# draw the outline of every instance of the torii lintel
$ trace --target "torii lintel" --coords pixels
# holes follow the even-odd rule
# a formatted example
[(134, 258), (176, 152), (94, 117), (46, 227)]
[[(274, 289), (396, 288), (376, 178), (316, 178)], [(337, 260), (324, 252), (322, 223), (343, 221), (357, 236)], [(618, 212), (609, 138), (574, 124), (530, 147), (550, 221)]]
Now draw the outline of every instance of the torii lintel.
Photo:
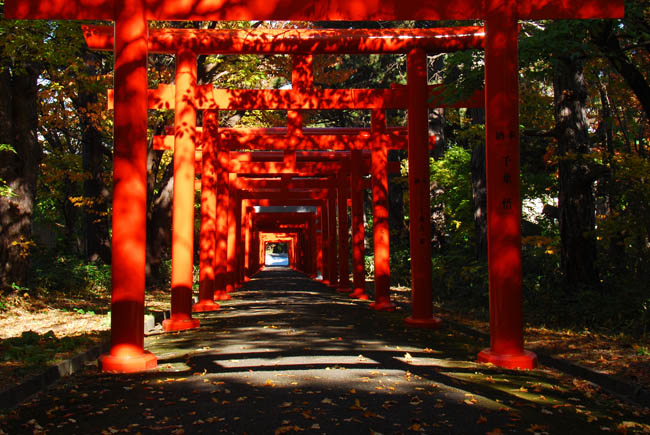
[[(302, 0), (147, 0), (140, 0), (144, 4), (147, 20), (179, 20), (202, 21), (237, 20), (289, 20), (308, 21), (331, 20), (410, 20), (414, 17), (424, 20), (459, 20), (482, 19), (486, 16), (484, 0), (400, 0), (325, 0), (311, 2)], [(115, 0), (50, 0), (46, 2), (41, 0), (5, 0), (5, 18), (16, 19), (111, 20), (115, 20)], [(624, 0), (587, 0), (579, 2), (572, 0), (522, 0), (517, 3), (518, 19), (560, 19), (621, 18), (624, 14)]]

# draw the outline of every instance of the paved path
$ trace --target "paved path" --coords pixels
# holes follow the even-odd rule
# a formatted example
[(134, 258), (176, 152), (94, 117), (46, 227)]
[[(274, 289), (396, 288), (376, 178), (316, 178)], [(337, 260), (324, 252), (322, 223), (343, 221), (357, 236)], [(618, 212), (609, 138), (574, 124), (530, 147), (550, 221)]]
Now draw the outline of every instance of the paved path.
[(269, 268), (244, 286), (219, 312), (200, 314), (202, 326), (199, 330), (147, 337), (146, 347), (159, 357), (159, 369), (138, 375), (105, 375), (92, 368), (63, 380), (7, 415), (0, 416), (0, 434), (46, 432), (53, 433), (255, 433), (268, 434), (306, 432), (311, 433), (494, 433), (591, 433), (639, 421), (632, 408), (625, 407), (585, 383), (545, 369), (526, 372), (507, 371), (473, 362), (477, 353), (486, 344), (448, 328), (435, 331), (405, 329), (402, 324), (405, 312), (379, 313), (370, 310), (365, 302), (351, 300), (320, 284), (285, 268)]

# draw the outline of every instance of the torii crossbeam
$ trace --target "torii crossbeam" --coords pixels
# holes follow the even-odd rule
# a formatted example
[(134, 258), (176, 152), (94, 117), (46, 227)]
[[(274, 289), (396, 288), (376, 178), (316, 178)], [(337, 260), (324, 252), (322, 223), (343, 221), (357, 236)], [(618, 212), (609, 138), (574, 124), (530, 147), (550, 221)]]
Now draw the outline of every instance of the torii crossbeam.
[[(111, 352), (100, 359), (104, 371), (131, 372), (155, 367), (157, 358), (143, 349), (146, 204), (147, 85), (148, 20), (290, 20), (311, 21), (334, 20), (457, 20), (482, 19), (486, 25), (486, 124), (488, 215), (488, 257), (489, 261), (491, 346), (479, 354), (479, 360), (506, 367), (535, 367), (536, 355), (524, 350), (521, 305), (521, 215), (519, 165), (517, 20), (522, 19), (558, 19), (621, 18), (624, 12), (624, 0), (586, 0), (579, 2), (567, 0), (324, 0), (37, 0), (5, 0), (5, 18), (12, 19), (106, 20), (115, 22), (115, 79), (113, 234), (113, 279)], [(426, 54), (419, 48), (410, 51), (409, 83), (414, 79), (419, 85), (411, 87), (409, 109), (409, 140), (426, 140)], [(411, 249), (428, 251), (430, 245), (426, 204), (411, 204), (412, 226), (422, 226), (422, 231), (411, 231)], [(414, 174), (410, 179), (410, 189), (422, 190), (429, 184), (425, 166), (417, 168), (416, 163), (429, 157), (420, 153), (409, 156)], [(412, 286), (421, 286), (423, 281), (431, 281), (431, 261), (412, 265)], [(431, 300), (417, 301), (412, 304), (430, 304)]]

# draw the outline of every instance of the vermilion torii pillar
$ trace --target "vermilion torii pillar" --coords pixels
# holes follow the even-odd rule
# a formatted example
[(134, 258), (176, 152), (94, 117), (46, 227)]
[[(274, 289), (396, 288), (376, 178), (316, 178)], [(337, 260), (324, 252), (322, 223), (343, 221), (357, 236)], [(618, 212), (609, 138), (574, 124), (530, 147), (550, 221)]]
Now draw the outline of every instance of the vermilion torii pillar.
[(217, 224), (219, 217), (217, 210), (218, 163), (217, 158), (218, 140), (219, 140), (217, 111), (204, 111), (203, 120), (206, 136), (203, 142), (202, 153), (201, 198), (201, 215), (199, 265), (199, 301), (191, 308), (196, 312), (215, 311), (220, 309), (219, 303), (214, 302), (216, 272), (217, 234)]
[(148, 43), (147, 20), (299, 20), (303, 21), (340, 20), (450, 20), (485, 19), (487, 26), (487, 45), (492, 54), (486, 54), (486, 129), (487, 159), (488, 193), (488, 240), (490, 282), (491, 347), (479, 355), (479, 359), (508, 367), (534, 367), (536, 358), (523, 350), (521, 310), (520, 198), (514, 195), (519, 193), (518, 154), (518, 107), (516, 83), (517, 19), (592, 18), (618, 18), (623, 16), (624, 0), (585, 0), (577, 4), (568, 0), (462, 0), (451, 2), (440, 0), (386, 0), (382, 2), (365, 2), (361, 8), (358, 2), (286, 0), (261, 6), (258, 1), (189, 0), (181, 2), (168, 0), (153, 2), (142, 0), (5, 0), (5, 19), (74, 19), (115, 21), (115, 131), (113, 217), (113, 279), (111, 352), (101, 358), (102, 370), (128, 372), (147, 369), (156, 366), (156, 358), (143, 350), (146, 199), (147, 55)]
[(390, 302), (390, 257), (388, 213), (388, 175), (386, 170), (387, 166), (387, 144), (382, 140), (386, 127), (386, 121), (385, 112), (380, 110), (373, 110), (371, 114), (371, 122), (372, 128), (375, 133), (373, 142), (371, 168), (372, 180), (373, 216), (374, 263), (375, 271), (375, 300), (370, 306), (376, 310), (395, 311), (395, 305)]
[(432, 266), (431, 262), (429, 157), (428, 148), (421, 145), (428, 141), (428, 106), (426, 101), (427, 79), (427, 53), (420, 49), (412, 49), (407, 56), (407, 80), (409, 92), (408, 124), (409, 130), (409, 148), (408, 152), (409, 172), (408, 176), (409, 186), (409, 227), (411, 262), (412, 315), (405, 319), (405, 323), (412, 326), (425, 327), (438, 327), (442, 321), (432, 315)]
[(350, 187), (352, 223), (352, 239), (353, 261), (353, 288), (349, 296), (367, 301), (369, 297), (366, 292), (365, 281), (364, 237), (365, 233), (363, 218), (363, 192), (362, 187), (361, 156), (361, 152), (357, 150), (351, 150)]
[(193, 255), (194, 223), (194, 171), (196, 131), (196, 111), (194, 107), (197, 72), (197, 63), (196, 54), (188, 49), (181, 49), (176, 53), (175, 132), (173, 202), (172, 228), (171, 313), (170, 319), (163, 321), (163, 330), (172, 331), (196, 328), (200, 325), (200, 320), (192, 318)]
[[(103, 371), (114, 372), (134, 372), (156, 367), (158, 358), (144, 349), (144, 308), (146, 211), (147, 73), (147, 33), (146, 10), (142, 1), (117, 0), (112, 6), (104, 9), (115, 22), (115, 65), (114, 69), (115, 99), (114, 132), (112, 252), (111, 348), (110, 353), (101, 356), (99, 360)], [(5, 2), (5, 18), (11, 18), (11, 2)], [(74, 16), (79, 17), (83, 8), (76, 4)]]

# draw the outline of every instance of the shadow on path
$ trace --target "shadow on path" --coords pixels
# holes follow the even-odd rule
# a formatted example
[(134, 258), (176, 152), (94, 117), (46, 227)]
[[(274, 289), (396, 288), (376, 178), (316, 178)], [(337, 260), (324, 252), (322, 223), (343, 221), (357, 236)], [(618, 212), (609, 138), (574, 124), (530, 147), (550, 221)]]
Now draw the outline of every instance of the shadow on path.
[(0, 429), (9, 434), (46, 430), (56, 433), (116, 433), (120, 431), (147, 433), (278, 433), (310, 432), (317, 433), (464, 433), (508, 432), (591, 433), (606, 428), (616, 429), (620, 423), (643, 424), (630, 410), (587, 384), (545, 369), (517, 372), (474, 363), (477, 352), (487, 344), (446, 327), (436, 331), (406, 329), (401, 322), (406, 313), (373, 312), (366, 302), (353, 300), (290, 269), (274, 267), (260, 272), (215, 313), (200, 313), (201, 329), (148, 337), (145, 346), (159, 357), (159, 369), (136, 375), (105, 375), (91, 368), (50, 388), (0, 420)]

